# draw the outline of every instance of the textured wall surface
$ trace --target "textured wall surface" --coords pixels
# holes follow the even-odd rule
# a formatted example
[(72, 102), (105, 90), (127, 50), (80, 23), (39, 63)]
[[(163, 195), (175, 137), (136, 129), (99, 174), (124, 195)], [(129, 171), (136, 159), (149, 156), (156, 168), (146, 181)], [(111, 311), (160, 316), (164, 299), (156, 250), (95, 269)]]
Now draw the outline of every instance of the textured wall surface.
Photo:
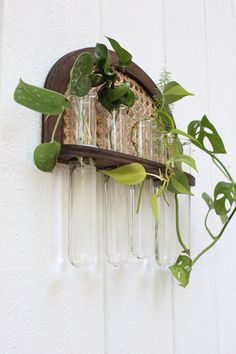
[[(182, 289), (174, 283), (169, 275), (161, 272), (154, 261), (144, 264), (133, 259), (123, 269), (115, 269), (103, 262), (103, 229), (99, 222), (100, 259), (92, 270), (74, 269), (66, 260), (67, 240), (67, 228), (68, 170), (66, 166), (58, 166), (52, 174), (43, 174), (34, 167), (32, 156), (33, 147), (40, 142), (41, 130), (40, 115), (23, 108), (14, 103), (12, 95), (20, 76), (27, 82), (43, 85), (47, 73), (56, 60), (68, 52), (104, 40), (104, 34), (115, 38), (131, 51), (136, 62), (156, 81), (165, 62), (174, 79), (197, 95), (193, 98), (189, 98), (175, 106), (175, 117), (180, 128), (185, 128), (189, 119), (200, 119), (205, 112), (215, 124), (225, 141), (229, 155), (223, 159), (236, 176), (235, 152), (236, 146), (235, 136), (236, 58), (236, 0), (201, 0), (157, 1), (63, 0), (0, 0), (0, 122), (1, 169), (0, 178), (1, 193), (0, 210), (0, 354), (155, 354), (231, 354), (236, 352), (235, 324), (236, 312), (236, 279), (235, 275), (236, 259), (235, 220), (219, 244), (200, 261), (192, 273), (191, 283), (187, 289)], [(202, 225), (205, 208), (201, 200), (201, 191), (210, 191), (218, 176), (206, 157), (195, 151), (201, 176), (197, 180), (191, 215), (191, 246), (194, 253), (209, 241)]]

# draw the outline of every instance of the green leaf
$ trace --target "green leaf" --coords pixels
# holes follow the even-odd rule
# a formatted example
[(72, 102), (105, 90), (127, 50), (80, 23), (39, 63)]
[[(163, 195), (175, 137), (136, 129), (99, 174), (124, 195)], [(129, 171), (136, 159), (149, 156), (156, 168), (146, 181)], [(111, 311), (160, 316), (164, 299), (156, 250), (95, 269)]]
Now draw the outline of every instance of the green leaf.
[(172, 81), (168, 83), (167, 83), (164, 88), (163, 93), (165, 97), (165, 105), (168, 105), (181, 99), (186, 96), (192, 96), (193, 94), (187, 91), (180, 85), (176, 82)]
[(74, 64), (70, 73), (70, 75), (69, 90), (71, 95), (79, 96), (80, 97), (85, 95), (88, 94), (88, 93), (92, 86), (92, 82), (89, 76), (92, 72), (93, 68), (93, 61), (92, 54), (90, 53), (85, 52), (78, 56), (78, 57), (74, 63)]
[(217, 183), (217, 184), (214, 191), (214, 205), (215, 211), (217, 215), (223, 215), (227, 214), (230, 210), (232, 205), (235, 200), (235, 184), (221, 181), (222, 182)]
[(136, 97), (132, 90), (130, 89), (128, 89), (128, 90), (123, 96), (118, 99), (120, 100), (115, 101), (114, 104), (118, 106), (118, 105), (123, 104), (127, 106), (127, 107), (131, 107), (134, 103), (136, 99)]
[(173, 129), (175, 128), (175, 124), (173, 118), (168, 114), (162, 110), (157, 109), (156, 111), (158, 114), (158, 115), (161, 119), (161, 120), (165, 125), (167, 129), (168, 130)]
[(203, 145), (193, 136), (189, 134), (178, 129), (172, 129), (172, 133), (178, 134), (187, 138), (195, 145), (199, 148), (203, 150), (204, 150)]
[(109, 88), (104, 85), (99, 89), (98, 94), (98, 99), (99, 101), (103, 106), (105, 108), (110, 112), (116, 107), (116, 104), (112, 102), (109, 98), (108, 93)]
[(202, 197), (206, 203), (208, 207), (210, 210), (214, 209), (214, 204), (213, 200), (208, 194), (204, 192), (203, 194), (202, 192)]
[(106, 79), (103, 75), (99, 74), (91, 74), (89, 77), (92, 83), (92, 87), (94, 87), (98, 86), (102, 84), (106, 81)]
[(131, 90), (129, 88), (129, 84), (128, 82), (120, 86), (114, 88), (110, 88), (105, 85), (100, 88), (98, 92), (98, 97), (99, 101), (107, 110), (111, 112), (115, 107), (116, 109), (119, 105), (123, 104), (129, 107), (133, 104), (135, 100), (135, 96)]
[(45, 172), (51, 172), (54, 168), (56, 164), (58, 155), (59, 155), (61, 148), (61, 144), (55, 141), (54, 142), (46, 143), (41, 144), (36, 147), (34, 151), (34, 161), (37, 168)]
[(18, 103), (34, 111), (42, 113), (48, 115), (59, 115), (63, 113), (64, 109), (69, 106), (69, 102), (65, 96), (57, 92), (27, 84), (21, 78), (20, 81), (14, 92), (14, 100)]
[(126, 94), (129, 89), (131, 83), (127, 82), (122, 85), (118, 86), (114, 88), (107, 88), (106, 90), (106, 94), (109, 100), (112, 102), (119, 100), (120, 98)]
[(121, 167), (115, 168), (117, 169), (107, 171), (105, 170), (101, 170), (102, 173), (112, 178), (116, 181), (122, 184), (129, 185), (134, 185), (140, 183), (145, 180), (146, 176), (146, 172), (144, 168), (141, 164), (137, 163), (133, 163), (131, 164), (125, 165)]
[(77, 87), (72, 91), (73, 93), (73, 95), (80, 97), (84, 96), (88, 94), (92, 86), (92, 82), (90, 78), (86, 76), (85, 77), (81, 77), (77, 82)]
[(103, 71), (104, 67), (104, 66), (109, 64), (109, 55), (107, 47), (103, 44), (99, 43), (97, 43), (95, 49), (95, 56), (97, 65), (100, 71)]
[(179, 170), (175, 170), (175, 174), (171, 177), (170, 182), (168, 188), (168, 190), (174, 193), (191, 195), (189, 183), (187, 176), (183, 172)]
[(153, 215), (156, 223), (159, 223), (158, 212), (157, 196), (155, 194), (153, 195), (152, 196), (150, 200), (150, 204)]
[(130, 64), (132, 60), (132, 56), (128, 51), (121, 47), (119, 43), (115, 40), (109, 37), (106, 37), (109, 41), (112, 47), (116, 53), (118, 58), (118, 64), (120, 67), (125, 68), (130, 65)]
[[(203, 150), (207, 151), (209, 153), (222, 154), (226, 153), (226, 151), (222, 140), (212, 123), (209, 121), (206, 115), (204, 115), (201, 121), (199, 120), (191, 121), (188, 127), (188, 134), (192, 136), (196, 139), (197, 139), (203, 148)], [(210, 151), (206, 146), (206, 139), (210, 144), (212, 148)]]
[(95, 50), (95, 55), (97, 66), (99, 70), (100, 73), (107, 76), (109, 80), (115, 81), (114, 80), (116, 79), (117, 75), (115, 71), (112, 68), (110, 64), (110, 58), (109, 53), (107, 48), (104, 44), (98, 43), (97, 44)]
[(180, 255), (177, 259), (176, 263), (169, 268), (172, 274), (177, 280), (179, 283), (179, 285), (185, 288), (188, 285), (191, 272), (192, 268), (192, 261), (190, 257), (184, 255)]
[(178, 155), (178, 154), (174, 156), (173, 155), (172, 160), (175, 162), (179, 162), (184, 163), (191, 167), (192, 168), (196, 171), (197, 171), (197, 169), (195, 161), (191, 156), (185, 155)]

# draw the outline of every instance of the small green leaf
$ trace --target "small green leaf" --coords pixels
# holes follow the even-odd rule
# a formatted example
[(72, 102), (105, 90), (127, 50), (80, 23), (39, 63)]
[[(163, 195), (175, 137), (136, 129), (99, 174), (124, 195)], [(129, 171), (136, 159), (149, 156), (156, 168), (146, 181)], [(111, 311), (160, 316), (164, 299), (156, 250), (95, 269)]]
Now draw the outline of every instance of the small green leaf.
[(99, 101), (107, 110), (111, 112), (114, 109), (123, 104), (129, 107), (134, 103), (135, 99), (135, 97), (133, 93), (129, 88), (129, 84), (128, 82), (120, 86), (114, 88), (110, 88), (105, 85), (104, 85), (99, 89), (98, 93), (98, 97)]
[(34, 111), (42, 113), (48, 115), (59, 115), (63, 113), (64, 109), (69, 106), (69, 102), (65, 96), (57, 92), (27, 84), (20, 79), (20, 81), (14, 93), (14, 100), (18, 103)]
[(122, 85), (118, 86), (114, 88), (107, 88), (106, 90), (106, 94), (109, 100), (112, 102), (119, 100), (120, 98), (126, 94), (129, 89), (131, 83), (127, 82)]
[(203, 150), (204, 150), (204, 148), (202, 144), (193, 136), (189, 134), (178, 129), (172, 129), (172, 133), (178, 134), (187, 138), (195, 145), (199, 148)]
[(168, 105), (181, 99), (186, 96), (192, 96), (193, 94), (187, 91), (180, 85), (176, 82), (172, 81), (168, 83), (167, 83), (164, 88), (163, 93), (165, 97), (165, 104)]
[(98, 99), (99, 101), (103, 106), (105, 108), (110, 112), (116, 107), (116, 104), (112, 102), (109, 98), (108, 93), (109, 88), (104, 85), (99, 89), (98, 94)]
[(99, 70), (99, 71), (102, 75), (106, 75), (108, 78), (108, 79), (113, 81), (116, 79), (117, 75), (115, 71), (113, 69), (110, 64), (110, 58), (109, 53), (107, 48), (104, 44), (98, 43), (97, 44), (95, 50), (95, 55), (97, 66)]
[(88, 93), (92, 86), (92, 82), (89, 76), (92, 72), (93, 68), (93, 61), (92, 54), (90, 53), (85, 52), (80, 55), (79, 55), (74, 64), (70, 73), (70, 75), (69, 90), (71, 95), (79, 96), (80, 97), (85, 95), (88, 94)]
[(171, 129), (174, 129), (175, 128), (175, 124), (173, 119), (171, 115), (168, 114), (162, 110), (157, 109), (158, 116), (162, 119), (161, 120), (165, 125), (167, 129), (167, 131)]
[[(221, 154), (222, 152), (222, 154), (226, 153), (226, 151), (222, 140), (217, 131), (213, 125), (208, 119), (205, 114), (200, 122), (200, 120), (191, 121), (188, 127), (188, 134), (194, 137), (200, 143), (204, 150), (210, 153)], [(206, 146), (206, 139), (210, 144), (212, 148), (210, 151)]]
[(36, 167), (45, 172), (51, 172), (54, 168), (56, 164), (58, 155), (59, 155), (61, 148), (61, 144), (55, 141), (54, 142), (46, 143), (41, 144), (36, 147), (34, 151), (34, 160)]
[(130, 53), (120, 46), (120, 44), (115, 40), (111, 38), (107, 37), (106, 37), (109, 41), (112, 47), (116, 53), (118, 58), (118, 65), (123, 68), (125, 68), (130, 65), (130, 64), (132, 60), (132, 56)]
[(150, 204), (153, 215), (156, 223), (159, 223), (158, 212), (158, 208), (157, 197), (154, 193), (154, 196), (153, 194), (150, 200)]
[(184, 163), (191, 167), (192, 168), (196, 171), (197, 171), (197, 169), (195, 161), (191, 156), (185, 155), (178, 155), (178, 154), (174, 156), (173, 155), (172, 160), (175, 162), (179, 162)]
[(172, 274), (177, 280), (179, 283), (179, 285), (185, 288), (188, 285), (191, 272), (192, 268), (192, 261), (190, 257), (184, 255), (180, 255), (177, 259), (176, 263), (169, 268)]
[(175, 174), (171, 177), (170, 182), (168, 187), (169, 191), (173, 192), (174, 193), (191, 195), (189, 183), (187, 176), (183, 172), (179, 170), (175, 170)]
[(118, 105), (123, 104), (128, 107), (131, 107), (134, 103), (136, 99), (136, 97), (132, 90), (130, 89), (128, 89), (128, 90), (123, 96), (118, 99), (120, 100), (115, 101), (114, 104), (118, 106)]
[(97, 65), (100, 71), (103, 72), (104, 66), (108, 65), (109, 63), (109, 55), (107, 47), (103, 44), (101, 43), (97, 43), (95, 49), (95, 56)]
[(116, 181), (122, 184), (129, 185), (134, 185), (140, 183), (145, 180), (146, 176), (146, 172), (144, 168), (141, 164), (137, 163), (133, 163), (131, 164), (125, 165), (116, 169), (107, 171), (105, 170), (101, 170), (102, 173), (112, 178)]
[(217, 183), (217, 184), (214, 191), (214, 205), (215, 211), (217, 215), (223, 215), (227, 214), (230, 210), (232, 205), (235, 200), (235, 184), (221, 181), (222, 182)]
[(106, 79), (103, 75), (99, 74), (91, 74), (89, 77), (92, 83), (92, 87), (94, 87), (98, 86), (102, 84), (106, 81)]
[(213, 200), (208, 194), (204, 192), (203, 194), (202, 192), (202, 197), (206, 203), (208, 207), (210, 210), (214, 209), (214, 204)]

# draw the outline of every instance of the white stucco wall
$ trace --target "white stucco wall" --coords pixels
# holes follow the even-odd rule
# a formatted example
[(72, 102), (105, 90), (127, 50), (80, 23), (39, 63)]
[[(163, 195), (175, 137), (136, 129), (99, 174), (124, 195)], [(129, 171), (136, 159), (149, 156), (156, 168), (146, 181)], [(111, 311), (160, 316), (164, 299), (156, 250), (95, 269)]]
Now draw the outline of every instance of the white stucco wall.
[[(165, 60), (175, 80), (197, 95), (175, 105), (175, 116), (180, 128), (185, 128), (189, 119), (200, 119), (205, 112), (214, 123), (224, 139), (229, 155), (223, 159), (231, 168), (232, 173), (236, 175), (235, 153), (236, 145), (235, 136), (236, 58), (236, 0), (198, 0), (160, 1), (62, 0), (41, 1), (31, 0), (1, 0), (0, 5), (1, 26), (0, 31), (0, 122), (1, 169), (0, 228), (0, 354), (7, 354), (173, 354), (232, 354), (236, 352), (235, 324), (236, 312), (236, 279), (235, 275), (236, 259), (235, 220), (218, 245), (201, 260), (192, 273), (191, 283), (186, 290), (176, 286), (169, 275), (161, 273), (154, 261), (144, 265), (134, 259), (122, 269), (117, 270), (103, 263), (102, 224), (99, 229), (100, 249), (100, 258), (97, 265), (91, 270), (77, 270), (68, 264), (66, 257), (67, 241), (67, 204), (68, 170), (66, 166), (58, 166), (52, 174), (44, 174), (36, 169), (32, 161), (32, 151), (41, 138), (41, 116), (14, 103), (12, 96), (20, 76), (28, 82), (43, 85), (47, 73), (56, 60), (69, 51), (88, 46), (94, 46), (97, 41), (103, 41), (105, 34), (115, 38), (131, 51), (136, 62), (156, 81)], [(200, 173), (194, 192), (196, 196), (192, 205), (191, 241), (193, 253), (209, 241), (202, 225), (205, 209), (201, 200), (201, 191), (210, 191), (217, 176), (206, 157), (196, 151)]]

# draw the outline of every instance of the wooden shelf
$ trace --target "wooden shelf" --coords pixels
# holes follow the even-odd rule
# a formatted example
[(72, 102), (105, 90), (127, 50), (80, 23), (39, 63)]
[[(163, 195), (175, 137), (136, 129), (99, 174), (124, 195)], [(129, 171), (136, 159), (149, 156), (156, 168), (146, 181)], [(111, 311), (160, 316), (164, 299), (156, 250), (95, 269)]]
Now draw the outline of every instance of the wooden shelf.
[[(136, 162), (143, 165), (147, 172), (157, 174), (160, 169), (163, 173), (165, 170), (165, 165), (158, 162), (153, 161), (122, 153), (109, 150), (102, 149), (95, 147), (82, 145), (78, 145), (64, 144), (62, 147), (61, 152), (58, 158), (59, 162), (67, 164), (71, 161), (76, 160), (78, 156), (83, 157), (89, 157), (94, 159), (96, 163), (96, 167), (99, 169), (115, 168), (127, 164)], [(189, 180), (190, 187), (195, 185), (195, 179), (191, 174), (185, 173)]]

